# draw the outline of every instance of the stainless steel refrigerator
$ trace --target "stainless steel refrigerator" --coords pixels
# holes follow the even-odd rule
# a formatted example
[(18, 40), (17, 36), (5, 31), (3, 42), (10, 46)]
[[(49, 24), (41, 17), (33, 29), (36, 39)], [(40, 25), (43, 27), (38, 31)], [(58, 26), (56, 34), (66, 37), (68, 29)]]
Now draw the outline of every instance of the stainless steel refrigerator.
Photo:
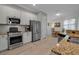
[(30, 22), (32, 33), (32, 42), (33, 42), (37, 41), (41, 39), (41, 23), (42, 22), (38, 21), (31, 20)]

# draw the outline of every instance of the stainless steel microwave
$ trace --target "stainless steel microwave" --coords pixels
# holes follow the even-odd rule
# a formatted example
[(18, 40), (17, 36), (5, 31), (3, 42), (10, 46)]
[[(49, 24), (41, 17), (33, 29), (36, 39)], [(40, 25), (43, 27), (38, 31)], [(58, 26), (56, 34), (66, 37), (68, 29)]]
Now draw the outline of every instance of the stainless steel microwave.
[(20, 24), (20, 18), (8, 18), (8, 24)]

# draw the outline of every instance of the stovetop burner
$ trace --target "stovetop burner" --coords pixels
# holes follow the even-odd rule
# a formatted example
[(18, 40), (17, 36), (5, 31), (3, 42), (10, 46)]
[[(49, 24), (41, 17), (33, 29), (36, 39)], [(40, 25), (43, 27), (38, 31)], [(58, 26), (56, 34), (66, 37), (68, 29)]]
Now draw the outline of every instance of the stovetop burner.
[(18, 28), (16, 27), (10, 27), (9, 30), (9, 32), (18, 32)]
[(23, 31), (15, 31), (13, 32), (7, 32), (10, 33), (21, 33)]

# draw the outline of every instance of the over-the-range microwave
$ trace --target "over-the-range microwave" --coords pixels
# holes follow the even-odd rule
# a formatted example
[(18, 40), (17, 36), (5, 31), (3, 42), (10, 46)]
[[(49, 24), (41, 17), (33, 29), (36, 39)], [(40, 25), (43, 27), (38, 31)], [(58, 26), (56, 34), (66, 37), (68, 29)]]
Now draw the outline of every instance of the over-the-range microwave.
[(20, 24), (20, 18), (8, 18), (8, 24)]

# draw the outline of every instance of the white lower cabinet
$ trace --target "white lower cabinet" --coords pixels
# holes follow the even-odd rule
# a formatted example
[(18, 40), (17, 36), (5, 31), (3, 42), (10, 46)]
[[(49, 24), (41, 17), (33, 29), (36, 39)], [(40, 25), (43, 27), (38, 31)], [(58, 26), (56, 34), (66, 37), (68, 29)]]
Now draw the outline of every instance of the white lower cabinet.
[(26, 32), (24, 33), (23, 34), (23, 44), (33, 41), (32, 40), (31, 37), (32, 39), (31, 34), (32, 36), (31, 32)]
[(2, 50), (1, 39), (1, 35), (0, 38), (0, 52)]
[(7, 35), (0, 35), (0, 51), (2, 51), (8, 49), (8, 44)]
[(32, 32), (27, 32), (28, 40), (30, 43), (32, 40)]
[(27, 25), (25, 24), (29, 25), (29, 18), (27, 14), (27, 12), (23, 11), (21, 11), (21, 25)]
[(23, 43), (24, 45), (27, 41), (27, 32), (23, 33)]

